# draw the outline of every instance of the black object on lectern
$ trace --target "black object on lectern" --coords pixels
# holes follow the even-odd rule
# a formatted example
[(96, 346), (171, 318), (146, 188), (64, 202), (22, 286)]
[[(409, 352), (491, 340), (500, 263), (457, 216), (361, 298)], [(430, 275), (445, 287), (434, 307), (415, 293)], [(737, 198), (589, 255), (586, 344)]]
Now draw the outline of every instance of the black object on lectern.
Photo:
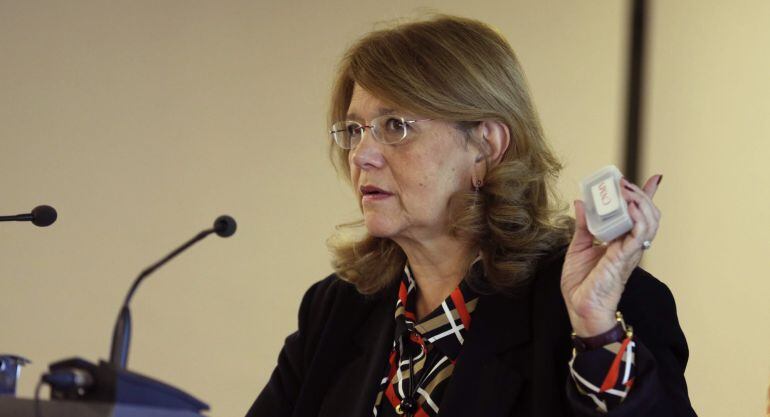
[(27, 359), (17, 355), (7, 354), (0, 354), (0, 395), (8, 395), (15, 396), (17, 382), (20, 372), (21, 367), (31, 362)]
[(125, 298), (114, 329), (109, 362), (100, 361), (97, 365), (80, 358), (73, 358), (49, 364), (49, 373), (42, 376), (42, 381), (51, 386), (51, 400), (63, 400), (120, 405), (132, 405), (164, 410), (164, 413), (172, 411), (190, 412), (196, 415), (202, 411), (209, 410), (209, 406), (191, 395), (165, 383), (126, 369), (131, 333), (131, 318), (129, 304), (138, 287), (149, 275), (188, 248), (212, 233), (225, 237), (233, 236), (237, 226), (235, 221), (232, 217), (224, 215), (217, 218), (211, 228), (204, 230), (160, 260), (142, 271), (134, 281)]
[(78, 388), (64, 389), (51, 386), (51, 400), (73, 400), (141, 405), (152, 407), (199, 412), (209, 410), (209, 406), (186, 392), (159, 381), (146, 376), (119, 368), (105, 361), (101, 361), (96, 365), (80, 358), (73, 358), (54, 363), (49, 366), (49, 375), (76, 370), (85, 372), (93, 379), (86, 389)]

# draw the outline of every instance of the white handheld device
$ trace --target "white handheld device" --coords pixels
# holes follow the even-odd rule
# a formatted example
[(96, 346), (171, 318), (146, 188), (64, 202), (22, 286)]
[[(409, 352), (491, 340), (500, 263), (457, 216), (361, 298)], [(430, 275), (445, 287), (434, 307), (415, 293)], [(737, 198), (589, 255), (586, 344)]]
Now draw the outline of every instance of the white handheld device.
[(616, 166), (610, 165), (603, 168), (581, 181), (581, 186), (588, 229), (597, 239), (603, 242), (609, 242), (631, 230), (633, 223), (628, 211), (627, 203), (622, 197), (620, 191), (620, 181), (622, 174)]

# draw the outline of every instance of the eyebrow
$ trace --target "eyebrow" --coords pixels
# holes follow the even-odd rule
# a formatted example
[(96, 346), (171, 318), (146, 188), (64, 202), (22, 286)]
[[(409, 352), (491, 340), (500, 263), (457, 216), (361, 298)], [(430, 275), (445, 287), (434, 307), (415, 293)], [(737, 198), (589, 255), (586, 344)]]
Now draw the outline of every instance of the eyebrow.
[[(381, 115), (393, 114), (395, 111), (395, 109), (389, 108), (379, 108), (376, 113), (376, 117), (383, 116)], [(347, 120), (362, 120), (363, 118), (357, 115), (357, 114), (353, 112), (347, 114), (346, 117)]]

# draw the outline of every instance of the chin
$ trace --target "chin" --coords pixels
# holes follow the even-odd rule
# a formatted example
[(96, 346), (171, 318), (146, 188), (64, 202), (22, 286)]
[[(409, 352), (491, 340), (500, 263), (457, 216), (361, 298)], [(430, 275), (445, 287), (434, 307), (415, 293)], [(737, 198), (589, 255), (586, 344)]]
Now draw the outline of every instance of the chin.
[(381, 238), (389, 238), (394, 236), (397, 232), (397, 227), (390, 222), (385, 219), (377, 218), (380, 216), (365, 216), (364, 221), (365, 226), (370, 236)]

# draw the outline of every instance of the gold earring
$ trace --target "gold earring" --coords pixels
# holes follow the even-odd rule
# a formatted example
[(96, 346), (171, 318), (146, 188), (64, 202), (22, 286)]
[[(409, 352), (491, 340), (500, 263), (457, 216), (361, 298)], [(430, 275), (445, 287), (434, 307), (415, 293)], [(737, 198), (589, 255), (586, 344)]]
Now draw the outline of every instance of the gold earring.
[(483, 182), (481, 179), (475, 178), (473, 181), (473, 185), (475, 189), (475, 190), (477, 193), (482, 186), (483, 186)]

